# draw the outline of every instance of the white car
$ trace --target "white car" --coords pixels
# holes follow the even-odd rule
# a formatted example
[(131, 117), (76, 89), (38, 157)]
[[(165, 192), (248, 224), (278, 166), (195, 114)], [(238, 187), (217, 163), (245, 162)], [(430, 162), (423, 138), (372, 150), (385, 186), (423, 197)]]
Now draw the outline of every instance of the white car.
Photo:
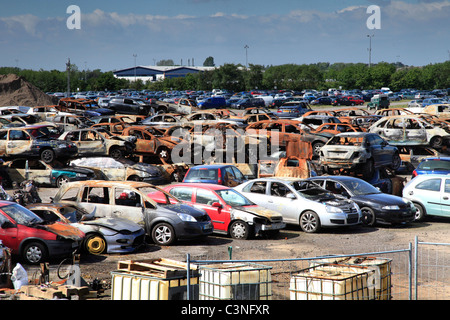
[(279, 212), (283, 215), (283, 222), (288, 224), (299, 225), (304, 232), (312, 233), (317, 232), (323, 227), (336, 227), (356, 225), (361, 222), (361, 211), (358, 205), (353, 201), (339, 197), (322, 188), (317, 184), (307, 180), (295, 178), (263, 178), (251, 180), (233, 188), (258, 205)]

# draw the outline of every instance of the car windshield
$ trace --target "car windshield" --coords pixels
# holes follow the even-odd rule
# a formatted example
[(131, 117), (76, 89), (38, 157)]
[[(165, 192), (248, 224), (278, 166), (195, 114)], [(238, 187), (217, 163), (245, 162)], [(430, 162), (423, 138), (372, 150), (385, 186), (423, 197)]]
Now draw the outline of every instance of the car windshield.
[(361, 146), (362, 144), (364, 139), (363, 137), (343, 136), (334, 136), (328, 143), (328, 145), (342, 145)]
[(40, 127), (38, 128), (31, 128), (26, 130), (29, 134), (36, 138), (44, 137), (45, 136), (50, 135), (50, 132), (48, 128), (46, 127)]
[(17, 204), (12, 204), (5, 206), (1, 207), (1, 210), (7, 214), (10, 217), (18, 224), (29, 226), (37, 224), (42, 224), (44, 221), (38, 216), (29, 210)]
[(442, 160), (428, 160), (422, 162), (418, 165), (418, 169), (427, 170), (450, 170), (450, 161)]
[(254, 203), (236, 191), (232, 189), (227, 189), (223, 190), (216, 190), (216, 193), (229, 205), (233, 207), (245, 206), (254, 205)]
[(381, 193), (381, 191), (372, 185), (367, 182), (363, 180), (357, 179), (353, 180), (345, 181), (339, 181), (355, 195), (364, 195)]
[(314, 182), (308, 181), (296, 181), (291, 183), (291, 186), (296, 190), (298, 194), (307, 199), (317, 201), (324, 201), (336, 198), (332, 193), (322, 188)]
[[(144, 186), (146, 187), (141, 187), (136, 189), (139, 190), (140, 194), (148, 195), (149, 198), (151, 198), (150, 194), (151, 195), (158, 195), (158, 198), (160, 198), (160, 200), (158, 200), (158, 204), (161, 205), (167, 205), (176, 203), (180, 203), (180, 201), (176, 198), (170, 194), (159, 188), (155, 187), (150, 187)], [(161, 195), (164, 197), (159, 197)]]

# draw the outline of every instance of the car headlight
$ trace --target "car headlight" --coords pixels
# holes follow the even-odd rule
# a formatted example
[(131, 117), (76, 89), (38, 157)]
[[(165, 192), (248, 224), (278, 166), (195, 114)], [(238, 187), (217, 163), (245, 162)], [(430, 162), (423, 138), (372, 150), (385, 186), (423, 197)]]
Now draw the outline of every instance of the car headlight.
[(326, 211), (329, 213), (341, 213), (343, 212), (342, 209), (338, 208), (339, 207), (331, 206), (327, 205), (326, 207)]
[(401, 208), (397, 205), (389, 205), (387, 206), (383, 206), (382, 209), (385, 210), (398, 210)]
[(192, 216), (188, 214), (181, 213), (177, 213), (177, 214), (182, 221), (191, 222), (197, 222), (197, 220)]
[(59, 143), (58, 148), (66, 148), (69, 146), (66, 144), (60, 144)]

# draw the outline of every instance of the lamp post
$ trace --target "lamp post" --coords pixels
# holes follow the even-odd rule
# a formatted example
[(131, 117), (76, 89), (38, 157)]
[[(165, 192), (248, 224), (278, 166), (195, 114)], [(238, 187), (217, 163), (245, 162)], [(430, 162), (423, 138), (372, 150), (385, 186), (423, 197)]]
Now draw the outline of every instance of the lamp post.
[(134, 74), (135, 84), (136, 82), (136, 60), (137, 54), (133, 54), (134, 60)]
[(368, 38), (369, 36), (369, 50), (368, 48), (369, 52), (369, 69), (371, 66), (371, 60), (372, 44), (372, 37), (374, 37), (373, 33), (372, 35), (367, 35)]
[(246, 67), (248, 70), (248, 52), (247, 51), (249, 47), (250, 46), (246, 45), (244, 46), (246, 53)]

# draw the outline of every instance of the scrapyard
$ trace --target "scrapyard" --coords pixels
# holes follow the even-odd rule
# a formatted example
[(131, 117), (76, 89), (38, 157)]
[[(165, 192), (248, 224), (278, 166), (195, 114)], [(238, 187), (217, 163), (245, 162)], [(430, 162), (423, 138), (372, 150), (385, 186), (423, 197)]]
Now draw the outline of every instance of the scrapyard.
[[(41, 117), (38, 124), (10, 124), (6, 119), (0, 132), (1, 179), (0, 228), (0, 290), (2, 298), (15, 300), (84, 299), (139, 300), (206, 299), (321, 299), (325, 293), (300, 289), (305, 277), (320, 282), (324, 274), (355, 272), (368, 286), (357, 290), (359, 299), (392, 299), (392, 283), (376, 291), (369, 283), (374, 275), (358, 262), (318, 263), (301, 268), (290, 280), (290, 294), (282, 291), (278, 272), (271, 273), (272, 267), (259, 263), (232, 262), (233, 249), (259, 247), (281, 260), (269, 247), (286, 242), (286, 247), (297, 247), (318, 233), (324, 239), (346, 234), (378, 233), (397, 228), (410, 229), (425, 216), (447, 216), (444, 212), (430, 208), (414, 193), (402, 194), (405, 183), (422, 172), (420, 163), (433, 156), (436, 162), (445, 159), (450, 139), (450, 128), (446, 118), (431, 112), (416, 114), (406, 108), (374, 109), (373, 105), (344, 108), (330, 105), (310, 107), (301, 93), (295, 93), (292, 101), (300, 101), (311, 110), (301, 117), (287, 115), (282, 107), (250, 107), (244, 110), (222, 105), (210, 109), (199, 108), (195, 97), (179, 99), (177, 103), (154, 99), (149, 103), (136, 103), (127, 111), (123, 104), (129, 99), (145, 100), (148, 93), (123, 90), (114, 94), (115, 104), (98, 106), (95, 100), (61, 99), (57, 104), (47, 106), (50, 112), (35, 113)], [(215, 247), (225, 251), (230, 261), (205, 264), (197, 259), (191, 263), (180, 252), (213, 252)], [(237, 276), (242, 282), (237, 285), (258, 287), (257, 291), (237, 292), (233, 282)], [(96, 266), (103, 271), (93, 276), (83, 271)], [(112, 260), (114, 266), (102, 264), (100, 257)], [(355, 299), (354, 292), (344, 292), (341, 297)], [(445, 171), (444, 163), (429, 170)], [(391, 260), (378, 259), (390, 268)], [(274, 96), (280, 92), (271, 91), (263, 94)], [(13, 232), (22, 234), (14, 241)], [(374, 258), (358, 257), (366, 262)], [(333, 293), (332, 298), (341, 298), (340, 294)], [(230, 93), (230, 98), (243, 93)], [(31, 237), (29, 229), (37, 230)]]

